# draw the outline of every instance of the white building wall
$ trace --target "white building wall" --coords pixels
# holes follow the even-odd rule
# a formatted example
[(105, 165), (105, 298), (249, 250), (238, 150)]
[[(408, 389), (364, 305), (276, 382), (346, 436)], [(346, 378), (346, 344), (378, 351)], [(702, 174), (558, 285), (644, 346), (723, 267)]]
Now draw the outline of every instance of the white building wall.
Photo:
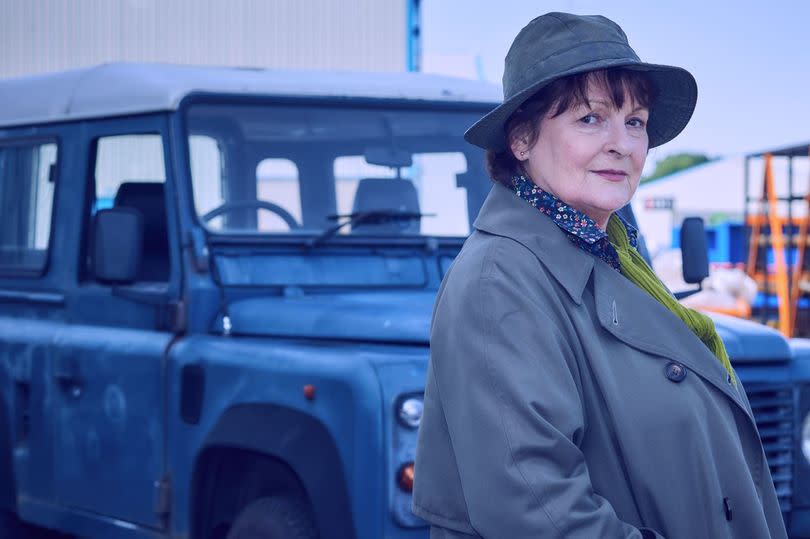
[(231, 66), (379, 71), (401, 71), (407, 68), (407, 0), (1, 0), (0, 5), (0, 78), (82, 67), (113, 61), (158, 62)]
[[(744, 185), (745, 157), (735, 156), (697, 166), (641, 185), (634, 196), (633, 207), (640, 228), (643, 232), (651, 253), (671, 247), (672, 230), (686, 217), (695, 216), (702, 217), (708, 224), (711, 220), (721, 218), (741, 222), (744, 214), (745, 194)], [(793, 163), (793, 195), (805, 195), (810, 193), (810, 165), (807, 158), (794, 158)], [(751, 159), (749, 163), (749, 192), (752, 197), (762, 197), (764, 176), (764, 159)], [(772, 168), (776, 195), (785, 197), (788, 193), (788, 159), (776, 157)], [(648, 209), (645, 201), (656, 198), (673, 198), (673, 210)], [(807, 202), (793, 202), (793, 217), (807, 215)], [(779, 202), (778, 214), (787, 217), (788, 210), (787, 202)], [(750, 203), (748, 212), (762, 212), (755, 203)]]

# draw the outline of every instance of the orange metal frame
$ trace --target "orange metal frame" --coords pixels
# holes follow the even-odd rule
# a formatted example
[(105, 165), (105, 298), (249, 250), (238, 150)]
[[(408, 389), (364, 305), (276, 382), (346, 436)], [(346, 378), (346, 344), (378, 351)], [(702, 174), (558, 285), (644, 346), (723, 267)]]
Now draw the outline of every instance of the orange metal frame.
[[(798, 275), (802, 266), (798, 265), (789, 288), (788, 273), (785, 252), (785, 243), (783, 231), (784, 220), (778, 216), (778, 201), (775, 191), (772, 167), (772, 154), (766, 154), (763, 193), (764, 199), (767, 203), (767, 217), (774, 256), (775, 270), (774, 274), (778, 301), (778, 308), (779, 330), (787, 337), (792, 336), (795, 324), (795, 313), (797, 309), (798, 289), (799, 282)], [(749, 221), (752, 226), (749, 247), (749, 255), (747, 269), (747, 274), (753, 278), (757, 275), (756, 265), (758, 250), (762, 235), (762, 221), (757, 214)], [(807, 219), (802, 219), (800, 223), (799, 236), (799, 264), (803, 257), (807, 231)], [(787, 223), (789, 227), (793, 223)], [(767, 267), (765, 273), (767, 279)]]
[[(804, 198), (807, 205), (808, 215), (799, 221), (799, 227), (796, 242), (796, 247), (797, 251), (794, 271), (792, 275), (790, 295), (791, 301), (790, 328), (790, 336), (795, 334), (800, 292), (799, 285), (803, 275), (805, 250), (807, 246), (808, 230), (808, 219), (810, 219), (810, 192)], [(810, 147), (808, 150), (808, 157), (810, 157)]]

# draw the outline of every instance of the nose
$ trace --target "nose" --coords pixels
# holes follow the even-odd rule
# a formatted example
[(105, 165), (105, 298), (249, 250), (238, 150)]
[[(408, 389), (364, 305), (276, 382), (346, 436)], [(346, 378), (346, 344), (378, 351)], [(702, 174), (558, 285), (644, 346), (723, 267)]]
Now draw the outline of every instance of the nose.
[(608, 133), (605, 148), (608, 153), (617, 158), (622, 158), (630, 155), (634, 148), (636, 142), (634, 138), (628, 131), (628, 129), (623, 120), (618, 120), (611, 123)]

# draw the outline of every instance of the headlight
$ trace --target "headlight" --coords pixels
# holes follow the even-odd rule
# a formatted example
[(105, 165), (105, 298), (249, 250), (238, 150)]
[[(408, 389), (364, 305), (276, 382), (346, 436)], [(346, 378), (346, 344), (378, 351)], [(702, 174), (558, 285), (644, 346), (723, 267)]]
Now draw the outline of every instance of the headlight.
[[(419, 397), (409, 397), (402, 401), (399, 407), (398, 414), (398, 418), (403, 425), (410, 428), (417, 428), (421, 420), (423, 412), (423, 400)], [(810, 449), (810, 442), (807, 447)]]
[(801, 440), (801, 444), (802, 452), (806, 460), (810, 463), (810, 412), (805, 416), (802, 427)]

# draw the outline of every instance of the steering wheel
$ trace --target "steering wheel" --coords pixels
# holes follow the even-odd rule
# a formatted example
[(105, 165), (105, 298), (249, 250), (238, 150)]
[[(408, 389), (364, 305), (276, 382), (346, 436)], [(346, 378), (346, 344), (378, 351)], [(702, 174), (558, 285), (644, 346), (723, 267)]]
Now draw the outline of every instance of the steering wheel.
[(226, 202), (202, 215), (200, 218), (205, 222), (207, 222), (218, 216), (232, 211), (246, 209), (265, 209), (277, 215), (288, 225), (290, 229), (300, 228), (299, 224), (291, 214), (284, 208), (274, 203), (262, 200), (247, 200), (236, 202)]

